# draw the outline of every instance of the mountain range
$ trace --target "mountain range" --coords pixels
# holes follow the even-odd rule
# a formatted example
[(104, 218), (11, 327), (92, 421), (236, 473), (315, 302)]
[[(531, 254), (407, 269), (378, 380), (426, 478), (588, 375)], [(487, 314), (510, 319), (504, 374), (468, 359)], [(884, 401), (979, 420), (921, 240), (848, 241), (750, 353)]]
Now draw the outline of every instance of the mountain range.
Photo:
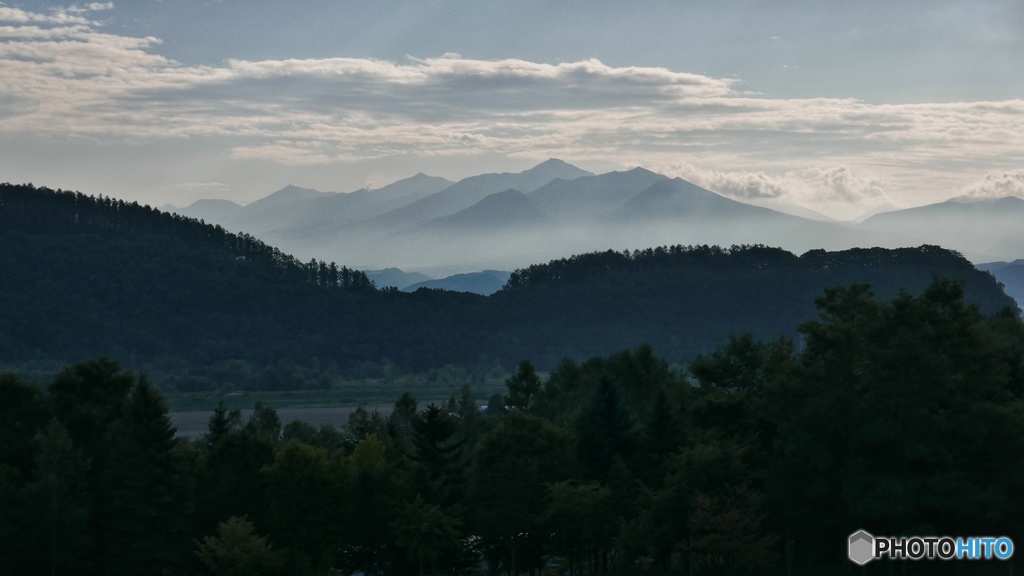
[(1024, 236), (1024, 200), (1013, 197), (989, 200), (956, 199), (931, 205), (877, 214), (859, 222), (831, 221), (804, 209), (784, 212), (731, 199), (678, 178), (672, 178), (641, 168), (596, 175), (555, 158), (522, 172), (474, 175), (456, 182), (420, 174), (374, 190), (362, 189), (347, 193), (325, 192), (289, 186), (245, 206), (222, 200), (200, 200), (176, 212), (236, 231), (244, 231), (297, 257), (348, 262), (361, 269), (397, 268), (439, 276), (493, 269), (510, 270), (567, 254), (663, 245), (767, 244), (798, 252), (819, 248), (834, 250), (865, 246), (900, 247), (934, 244), (957, 250), (974, 262), (1012, 261), (1020, 257)]
[(402, 287), (402, 291), (413, 292), (421, 288), (434, 289), (439, 289), (458, 292), (469, 292), (484, 295), (490, 295), (500, 291), (512, 275), (509, 271), (485, 270), (480, 272), (457, 274), (443, 278), (422, 281)]

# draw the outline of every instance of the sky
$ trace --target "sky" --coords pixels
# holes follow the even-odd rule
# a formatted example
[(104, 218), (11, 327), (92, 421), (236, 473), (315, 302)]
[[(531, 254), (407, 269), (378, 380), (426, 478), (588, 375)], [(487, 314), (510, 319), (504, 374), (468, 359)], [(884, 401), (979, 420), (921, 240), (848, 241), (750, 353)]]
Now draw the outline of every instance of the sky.
[(0, 181), (78, 190), (156, 205), (186, 206), (198, 198), (224, 198), (245, 204), (290, 184), (337, 193), (382, 186), (420, 172), (453, 180), (485, 172), (519, 172), (553, 156), (597, 173), (640, 166), (689, 181), (740, 200), (794, 202), (837, 218), (853, 218), (871, 210), (927, 204), (958, 196), (1024, 196), (1024, 2), (1020, 0), (835, 0), (510, 1), (470, 0), (139, 0), (74, 4), (37, 0), (0, 3)]

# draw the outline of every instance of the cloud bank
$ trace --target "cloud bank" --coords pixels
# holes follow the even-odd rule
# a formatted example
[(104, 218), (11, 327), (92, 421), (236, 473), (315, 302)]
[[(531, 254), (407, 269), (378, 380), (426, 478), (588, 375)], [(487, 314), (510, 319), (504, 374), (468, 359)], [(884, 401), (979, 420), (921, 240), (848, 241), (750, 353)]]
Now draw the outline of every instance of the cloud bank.
[(986, 199), (993, 199), (1011, 196), (1024, 198), (1024, 169), (996, 173), (990, 173), (982, 180), (975, 183), (966, 189), (965, 195), (973, 198)]
[(186, 66), (160, 55), (160, 40), (110, 34), (96, 17), (114, 5), (97, 3), (43, 12), (0, 6), (0, 143), (9, 147), (20, 141), (93, 142), (112, 147), (178, 140), (198, 141), (221, 150), (228, 161), (269, 163), (285, 166), (324, 166), (403, 157), (470, 157), (483, 155), (530, 159), (556, 156), (575, 162), (634, 163), (652, 167), (690, 165), (696, 182), (737, 198), (787, 198), (819, 207), (884, 204), (895, 189), (903, 193), (960, 190), (969, 170), (974, 177), (997, 166), (1024, 165), (1024, 100), (889, 105), (837, 98), (771, 99), (744, 92), (736, 80), (641, 66), (616, 67), (593, 59), (555, 64), (514, 59), (479, 60), (448, 54), (433, 58), (409, 57), (401, 62), (356, 58), (229, 60), (218, 65)]
[(894, 203), (880, 181), (857, 174), (846, 166), (816, 167), (777, 173), (710, 170), (687, 164), (680, 164), (664, 168), (663, 172), (689, 180), (700, 186), (737, 200), (772, 207), (780, 207), (786, 204), (808, 207), (840, 220), (856, 219), (867, 213), (894, 207)]

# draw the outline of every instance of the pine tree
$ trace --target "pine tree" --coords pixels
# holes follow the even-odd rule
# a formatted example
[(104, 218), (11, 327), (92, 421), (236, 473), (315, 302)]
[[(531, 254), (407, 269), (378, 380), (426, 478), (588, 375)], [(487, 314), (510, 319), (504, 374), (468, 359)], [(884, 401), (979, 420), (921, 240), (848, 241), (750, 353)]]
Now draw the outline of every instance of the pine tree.
[(448, 506), (452, 506), (461, 500), (463, 481), (461, 472), (463, 440), (455, 439), (458, 424), (451, 416), (432, 402), (412, 422), (412, 442), (415, 448), (415, 458), (421, 470), (421, 490), (428, 495), (428, 502)]
[(207, 446), (213, 447), (221, 438), (231, 431), (233, 423), (231, 417), (224, 405), (223, 398), (221, 398), (209, 419), (208, 432), (206, 436)]
[(516, 372), (506, 380), (505, 384), (509, 391), (506, 403), (507, 407), (525, 412), (529, 412), (532, 407), (535, 395), (540, 391), (541, 381), (534, 368), (533, 364), (527, 360), (520, 360)]
[(187, 527), (191, 512), (187, 496), (188, 492), (174, 451), (176, 429), (172, 426), (165, 401), (142, 377), (132, 391), (122, 415), (110, 428), (110, 461), (104, 472), (97, 510), (101, 530), (97, 536), (100, 544), (98, 556), (109, 574), (138, 574), (173, 568), (180, 565), (190, 545)]
[(216, 529), (217, 523), (228, 517), (253, 515), (265, 497), (261, 470), (272, 463), (274, 458), (274, 444), (269, 440), (258, 436), (242, 428), (229, 432), (207, 451), (205, 462), (205, 474), (200, 478), (197, 492), (196, 521), (202, 533), (209, 533)]
[(340, 287), (339, 282), (340, 282), (338, 265), (332, 261), (328, 268), (328, 274), (327, 285), (331, 288), (336, 288)]
[(45, 425), (47, 413), (37, 386), (22, 381), (12, 374), (0, 374), (0, 438), (5, 439), (0, 444), (0, 466), (6, 466), (16, 482), (27, 477), (32, 467), (33, 459), (33, 439), (41, 427)]
[(96, 491), (99, 478), (105, 468), (108, 448), (108, 431), (114, 421), (121, 417), (129, 394), (135, 382), (135, 377), (130, 373), (122, 372), (118, 363), (105, 357), (73, 365), (58, 373), (48, 388), (48, 398), (53, 414), (64, 427), (75, 445), (91, 463), (91, 480), (90, 491)]
[(627, 462), (635, 447), (635, 442), (632, 419), (624, 407), (616, 384), (608, 376), (602, 376), (595, 387), (589, 400), (582, 408), (576, 424), (577, 438), (577, 456), (586, 479), (605, 481), (617, 458)]
[(410, 393), (404, 392), (395, 403), (391, 413), (388, 418), (388, 431), (398, 450), (409, 457), (414, 454), (415, 448), (412, 442), (413, 424), (417, 417), (418, 402)]
[(31, 481), (23, 491), (23, 516), (26, 521), (26, 532), (35, 536), (22, 541), (38, 559), (40, 570), (51, 574), (77, 572), (89, 569), (92, 544), (88, 523), (91, 500), (88, 491), (88, 463), (75, 448), (66, 430), (54, 419), (36, 434), (34, 441), (36, 467)]
[(261, 509), (254, 517), (270, 532), (276, 545), (289, 550), (293, 567), (298, 572), (299, 564), (309, 566), (312, 573), (324, 573), (334, 566), (340, 545), (343, 541), (345, 526), (339, 519), (348, 517), (352, 485), (349, 465), (342, 459), (332, 458), (326, 450), (292, 440), (284, 443), (277, 450), (273, 463), (263, 468), (261, 475), (266, 489)]
[(513, 562), (513, 571), (539, 568), (541, 551), (549, 535), (542, 529), (547, 485), (567, 479), (571, 465), (567, 434), (545, 420), (514, 411), (501, 416), (498, 424), (481, 438), (474, 456), (468, 494), (474, 516), (473, 531), (482, 538), (484, 547), (490, 551), (492, 561), (503, 556)]
[(645, 466), (641, 469), (642, 479), (649, 488), (657, 488), (662, 481), (665, 473), (667, 460), (670, 454), (680, 448), (682, 439), (679, 431), (680, 427), (673, 417), (669, 401), (663, 390), (659, 390), (655, 397), (651, 415), (646, 420), (643, 432), (643, 444), (645, 460)]

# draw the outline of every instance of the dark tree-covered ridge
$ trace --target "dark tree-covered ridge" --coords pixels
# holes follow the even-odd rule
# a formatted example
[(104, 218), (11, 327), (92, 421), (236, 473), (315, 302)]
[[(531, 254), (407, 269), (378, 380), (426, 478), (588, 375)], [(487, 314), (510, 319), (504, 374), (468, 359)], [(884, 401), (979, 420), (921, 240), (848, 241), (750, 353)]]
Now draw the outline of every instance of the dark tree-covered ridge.
[(208, 225), (200, 220), (158, 210), (147, 205), (102, 196), (94, 197), (77, 192), (39, 188), (29, 185), (0, 184), (0, 229), (26, 234), (62, 235), (89, 232), (135, 238), (170, 233), (182, 242), (205, 248), (222, 248), (238, 259), (270, 264), (281, 271), (282, 276), (289, 276), (296, 280), (304, 278), (314, 284), (357, 290), (371, 288), (372, 284), (362, 271), (340, 268), (334, 263), (312, 261), (306, 264), (246, 233), (232, 233), (217, 225)]
[(990, 275), (977, 270), (959, 254), (933, 246), (892, 250), (876, 248), (836, 252), (812, 251), (801, 256), (766, 246), (677, 246), (584, 254), (516, 270), (505, 288), (490, 297), (425, 289), (409, 294), (374, 288), (362, 272), (330, 262), (301, 262), (251, 236), (133, 203), (23, 185), (0, 185), (0, 329), (0, 365), (23, 373), (52, 374), (59, 365), (105, 354), (146, 372), (159, 387), (172, 390), (237, 389), (285, 389), (323, 387), (356, 370), (373, 373), (391, 365), (410, 372), (453, 365), (469, 371), (498, 362), (507, 370), (528, 357), (540, 372), (550, 370), (566, 357), (579, 360), (647, 343), (673, 363), (713, 349), (733, 333), (748, 332), (760, 339), (795, 333), (798, 324), (814, 317), (813, 300), (829, 287), (856, 282), (869, 283), (880, 297), (894, 297), (902, 289), (919, 294), (936, 275), (964, 283), (966, 299), (988, 313), (1013, 304)]
[[(731, 247), (700, 245), (675, 245), (633, 250), (593, 252), (533, 265), (513, 272), (504, 290), (513, 290), (542, 285), (593, 281), (612, 274), (633, 274), (672, 269), (694, 274), (708, 270), (735, 270), (800, 269), (820, 273), (840, 269), (845, 273), (855, 275), (860, 270), (894, 269), (907, 266), (916, 267), (932, 267), (937, 270), (955, 264), (971, 264), (960, 253), (928, 244), (917, 248), (856, 248), (834, 252), (821, 249), (808, 251), (800, 257), (780, 248), (761, 245), (735, 245)], [(1003, 302), (992, 302), (999, 307)]]
[[(5, 272), (0, 278), (0, 338), (6, 362), (41, 360), (71, 361), (103, 353), (131, 362), (207, 364), (235, 359), (263, 370), (267, 362), (284, 358), (304, 363), (326, 350), (319, 333), (329, 328), (317, 314), (349, 316), (345, 311), (359, 308), (362, 301), (378, 292), (362, 271), (315, 260), (303, 263), (247, 234), (229, 232), (220, 227), (134, 203), (71, 192), (0, 184), (0, 264)], [(281, 387), (288, 375), (271, 375)], [(346, 354), (339, 354), (338, 362), (346, 362)]]
[[(590, 351), (605, 353), (647, 342), (674, 361), (714, 349), (733, 333), (748, 332), (762, 339), (784, 334), (795, 335), (797, 324), (814, 316), (813, 300), (827, 288), (857, 282), (869, 284), (880, 297), (893, 298), (903, 290), (914, 294), (922, 292), (937, 276), (964, 283), (967, 300), (988, 313), (1016, 306), (990, 274), (978, 270), (961, 254), (935, 246), (896, 249), (862, 248), (833, 252), (814, 250), (798, 256), (782, 249), (756, 245), (724, 247), (680, 245), (631, 251), (607, 251), (578, 255), (515, 271), (504, 289), (490, 298), (501, 303), (495, 311), (508, 314), (498, 323), (513, 333), (530, 332), (535, 346), (520, 353), (544, 367), (553, 366), (563, 357), (585, 358)], [(589, 342), (603, 342), (602, 348), (585, 346)]]

